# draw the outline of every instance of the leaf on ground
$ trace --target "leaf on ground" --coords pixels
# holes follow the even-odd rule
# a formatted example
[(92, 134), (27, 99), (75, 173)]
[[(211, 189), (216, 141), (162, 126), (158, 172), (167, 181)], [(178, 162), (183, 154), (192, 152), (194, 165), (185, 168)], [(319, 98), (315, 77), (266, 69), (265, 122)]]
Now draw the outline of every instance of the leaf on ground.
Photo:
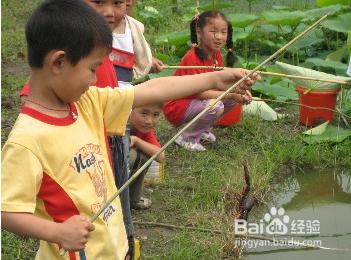
[(325, 130), (322, 134), (318, 135), (304, 135), (302, 138), (306, 143), (311, 144), (323, 143), (327, 142), (334, 143), (339, 143), (345, 140), (346, 138), (351, 136), (351, 129), (346, 129), (334, 126), (328, 125), (327, 126)]
[(303, 132), (303, 134), (308, 135), (319, 135), (323, 134), (326, 130), (327, 126), (329, 123), (329, 121), (326, 121), (326, 122), (311, 129), (307, 131)]
[(243, 109), (244, 113), (255, 115), (260, 117), (265, 120), (270, 121), (275, 121), (280, 118), (284, 117), (284, 115), (279, 114), (272, 109), (268, 104), (263, 101), (255, 100), (253, 100), (250, 104), (243, 106)]

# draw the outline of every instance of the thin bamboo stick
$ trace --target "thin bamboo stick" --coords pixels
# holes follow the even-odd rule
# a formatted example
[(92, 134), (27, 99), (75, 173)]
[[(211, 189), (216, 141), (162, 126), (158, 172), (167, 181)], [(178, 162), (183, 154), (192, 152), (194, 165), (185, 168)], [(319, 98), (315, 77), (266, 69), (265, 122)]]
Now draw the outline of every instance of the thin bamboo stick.
[(226, 67), (210, 66), (183, 66), (177, 65), (179, 66), (169, 65), (165, 65), (161, 66), (162, 68), (163, 69), (211, 69), (218, 70), (222, 70)]
[(285, 74), (281, 73), (267, 72), (262, 71), (258, 71), (257, 73), (265, 75), (278, 76), (290, 78), (301, 79), (306, 80), (310, 80), (324, 82), (334, 83), (343, 84), (349, 84), (348, 82), (340, 80), (334, 80), (319, 78), (312, 77), (306, 76), (301, 76)]
[[(284, 77), (289, 78), (301, 79), (306, 80), (310, 80), (322, 82), (336, 83), (341, 84), (349, 84), (348, 82), (340, 80), (334, 80), (305, 76), (301, 76), (285, 74), (281, 73), (270, 72), (260, 71), (256, 71), (257, 73), (265, 75), (276, 76)], [(206, 69), (221, 70), (225, 68), (226, 67), (206, 66), (171, 66), (165, 65), (161, 67), (164, 69)]]
[[(233, 92), (236, 88), (238, 86), (246, 80), (253, 74), (257, 71), (267, 63), (272, 60), (297, 41), (310, 31), (320, 24), (324, 20), (329, 16), (329, 13), (322, 17), (301, 33), (265, 60), (254, 69), (221, 94), (214, 102), (212, 102), (201, 112), (189, 122), (185, 126), (162, 147), (161, 147), (159, 151), (149, 158), (149, 160), (142, 165), (118, 191), (107, 200), (103, 206), (90, 218), (90, 222), (94, 222), (109, 206), (119, 195), (122, 192), (149, 166), (155, 158), (159, 155), (171, 144), (186, 130), (209, 110), (218, 102), (226, 96), (231, 92)], [(61, 250), (59, 255), (65, 255), (66, 250)]]

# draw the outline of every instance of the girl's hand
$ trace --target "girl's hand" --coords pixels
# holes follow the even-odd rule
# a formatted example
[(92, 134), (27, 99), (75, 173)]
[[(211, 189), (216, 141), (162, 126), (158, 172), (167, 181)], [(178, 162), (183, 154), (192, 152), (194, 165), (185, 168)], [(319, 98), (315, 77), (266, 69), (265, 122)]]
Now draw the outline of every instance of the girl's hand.
[[(232, 86), (237, 81), (244, 77), (248, 74), (250, 73), (250, 71), (245, 69), (237, 68), (231, 69), (227, 68), (223, 70), (218, 72), (218, 73), (217, 88), (221, 90), (225, 90)], [(243, 95), (247, 95), (246, 91), (251, 89), (251, 87), (256, 81), (261, 79), (261, 78), (257, 73), (253, 73), (253, 74), (235, 88), (234, 92)]]
[(87, 217), (80, 215), (74, 215), (62, 223), (58, 224), (56, 233), (58, 242), (62, 247), (64, 249), (70, 251), (77, 251), (85, 248), (89, 234), (89, 233), (95, 229), (94, 225), (89, 221)]
[(252, 97), (251, 92), (247, 90), (245, 94), (242, 95), (242, 94), (231, 93), (227, 96), (228, 98), (233, 100), (237, 103), (242, 105), (246, 105), (251, 103), (252, 101)]

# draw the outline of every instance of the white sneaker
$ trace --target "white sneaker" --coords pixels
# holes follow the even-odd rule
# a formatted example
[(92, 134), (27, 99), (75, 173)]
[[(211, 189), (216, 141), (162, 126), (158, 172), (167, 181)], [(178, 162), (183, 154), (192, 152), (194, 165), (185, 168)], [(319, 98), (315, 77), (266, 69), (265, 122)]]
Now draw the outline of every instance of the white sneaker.
[(212, 143), (214, 143), (216, 140), (216, 136), (211, 132), (203, 132), (201, 135), (201, 140), (206, 141)]
[(199, 143), (194, 143), (190, 141), (185, 141), (181, 135), (174, 141), (177, 145), (178, 145), (190, 151), (206, 151), (206, 148)]

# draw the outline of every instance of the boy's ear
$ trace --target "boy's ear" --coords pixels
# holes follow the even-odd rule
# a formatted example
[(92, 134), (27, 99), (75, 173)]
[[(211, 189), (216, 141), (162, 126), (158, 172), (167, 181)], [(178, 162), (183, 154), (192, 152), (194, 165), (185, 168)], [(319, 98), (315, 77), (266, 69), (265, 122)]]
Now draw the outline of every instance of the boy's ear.
[(66, 52), (62, 50), (52, 50), (47, 57), (47, 64), (51, 71), (56, 74), (60, 73), (63, 68), (68, 61), (67, 62)]

